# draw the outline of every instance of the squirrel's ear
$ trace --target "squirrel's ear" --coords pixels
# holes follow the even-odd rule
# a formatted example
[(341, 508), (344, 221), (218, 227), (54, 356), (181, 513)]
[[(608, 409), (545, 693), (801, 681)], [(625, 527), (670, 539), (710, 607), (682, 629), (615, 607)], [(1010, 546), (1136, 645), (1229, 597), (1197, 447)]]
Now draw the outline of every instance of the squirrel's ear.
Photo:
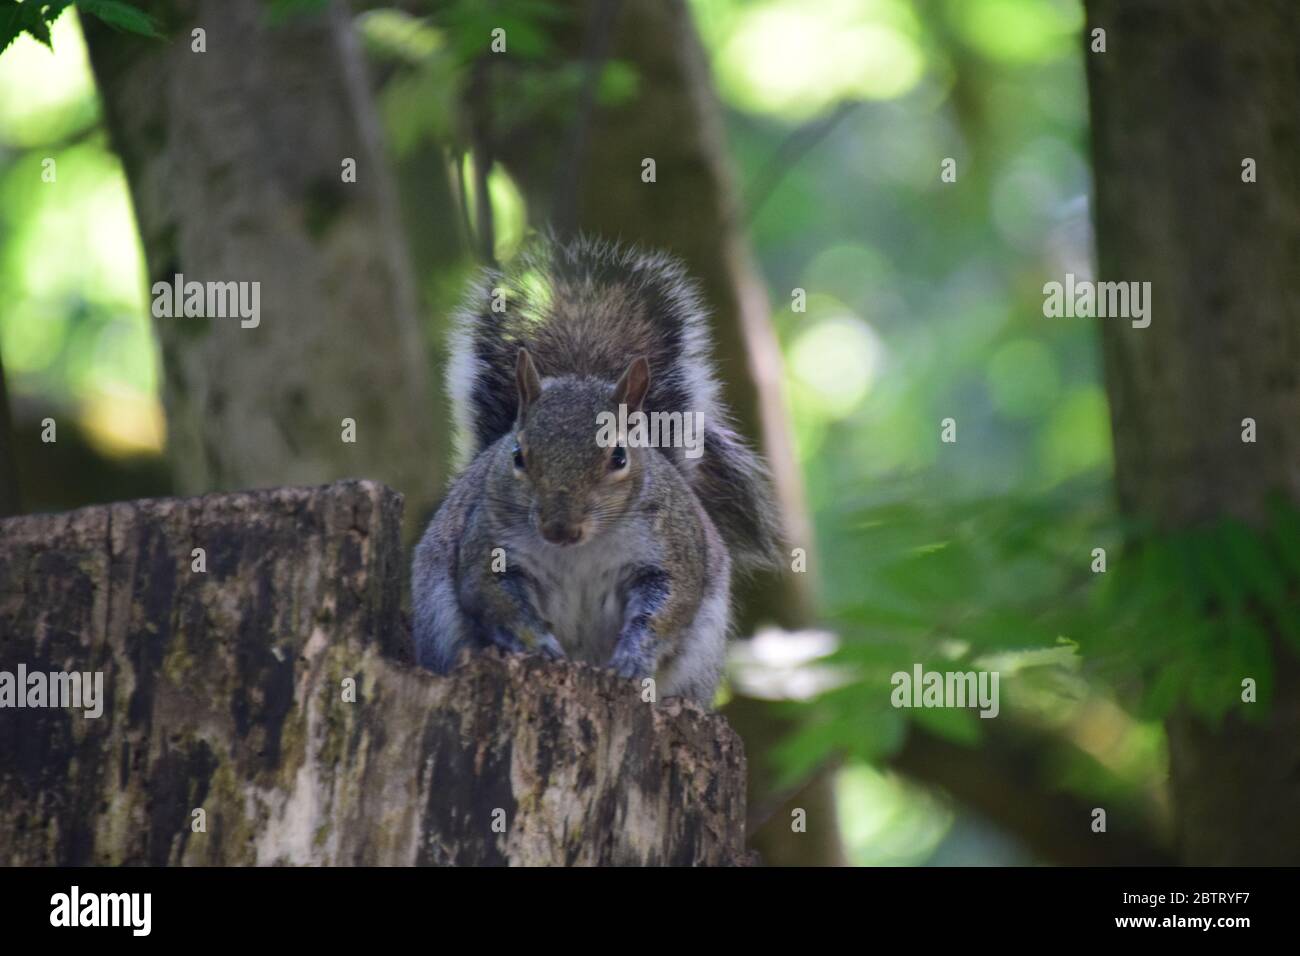
[(631, 363), (616, 385), (613, 394), (613, 401), (617, 404), (626, 404), (631, 411), (639, 411), (648, 391), (650, 376), (648, 360), (643, 356), (636, 359)]
[(516, 371), (516, 380), (519, 402), (519, 416), (522, 417), (526, 411), (541, 394), (542, 388), (539, 374), (529, 352), (524, 348), (519, 348), (518, 353)]

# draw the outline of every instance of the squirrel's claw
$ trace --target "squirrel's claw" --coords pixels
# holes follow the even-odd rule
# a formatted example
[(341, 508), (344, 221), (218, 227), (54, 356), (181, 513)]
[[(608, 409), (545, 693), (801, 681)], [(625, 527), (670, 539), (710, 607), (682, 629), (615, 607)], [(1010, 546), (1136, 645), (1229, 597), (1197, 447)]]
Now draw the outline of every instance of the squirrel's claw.
[(560, 660), (566, 657), (563, 648), (552, 634), (546, 633), (527, 641), (507, 628), (498, 626), (491, 631), (491, 643), (507, 653), (516, 654), (536, 653), (548, 660)]
[(635, 649), (616, 647), (606, 667), (611, 670), (618, 676), (624, 679), (639, 680), (652, 676), (653, 667), (649, 660)]

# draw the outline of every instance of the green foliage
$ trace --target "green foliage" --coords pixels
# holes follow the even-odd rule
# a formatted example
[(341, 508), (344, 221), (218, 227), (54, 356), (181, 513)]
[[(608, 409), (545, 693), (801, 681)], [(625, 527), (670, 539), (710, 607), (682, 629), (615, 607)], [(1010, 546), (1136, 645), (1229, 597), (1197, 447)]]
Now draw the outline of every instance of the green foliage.
[(421, 65), (432, 57), (437, 57), (446, 47), (444, 32), (427, 22), (395, 8), (369, 11), (360, 18), (361, 33), (370, 53), (381, 61), (410, 65)]
[[(830, 623), (841, 637), (841, 646), (825, 661), (843, 677), (841, 685), (797, 707), (802, 727), (775, 753), (788, 785), (835, 754), (876, 761), (899, 745), (908, 719), (959, 743), (977, 742), (981, 723), (973, 709), (893, 709), (890, 676), (920, 663), (926, 671), (998, 670), (1003, 712), (1036, 685), (1051, 685), (1058, 701), (1081, 697), (1090, 683), (1111, 688), (1139, 719), (1159, 720), (1178, 708), (1214, 722), (1241, 705), (1242, 678), (1255, 680), (1260, 702), (1244, 709), (1248, 717), (1266, 714), (1272, 689), (1274, 636), (1300, 650), (1300, 511), (1278, 501), (1257, 525), (1226, 518), (1201, 528), (1165, 533), (1122, 524), (1109, 509), (1105, 483), (1091, 481), (1037, 497), (1011, 496), (934, 504), (888, 503), (844, 510), (854, 548), (837, 559), (850, 562), (859, 587), (834, 609)], [(1093, 571), (1095, 548), (1106, 550), (1106, 571)]]
[(113, 27), (129, 32), (152, 37), (161, 37), (153, 18), (141, 10), (121, 0), (75, 0), (75, 5), (80, 12), (94, 16)]
[[(392, 148), (398, 157), (405, 157), (424, 143), (450, 146), (452, 154), (461, 155), (473, 148), (462, 125), (456, 122), (457, 104), (469, 79), (468, 61), (488, 55), (491, 29), (506, 28), (509, 55), (487, 61), (493, 68), (491, 115), (496, 130), (511, 130), (521, 126), (568, 129), (588, 78), (588, 64), (558, 57), (543, 35), (550, 21), (567, 14), (556, 4), (526, 2), (482, 9), (478, 4), (453, 3), (422, 19), (396, 9), (371, 10), (361, 18), (361, 31), (371, 55), (395, 66), (379, 93), (381, 109)], [(640, 81), (636, 68), (624, 60), (605, 61), (595, 84), (595, 101), (606, 108), (624, 103), (636, 96)], [(528, 21), (521, 32), (516, 19)]]
[(460, 70), (450, 53), (446, 33), (426, 21), (397, 10), (379, 10), (366, 14), (361, 21), (361, 32), (371, 56), (397, 67), (379, 92), (379, 105), (395, 157), (404, 158), (424, 142), (447, 143), (455, 134), (453, 117), (460, 84)]
[(400, 159), (409, 155), (424, 142), (445, 143), (453, 136), (452, 121), (454, 113), (455, 76), (446, 58), (431, 58), (417, 66), (394, 75), (380, 93), (380, 107), (394, 155)]
[(1098, 676), (1130, 695), (1137, 715), (1156, 719), (1181, 708), (1215, 721), (1240, 704), (1243, 678), (1255, 679), (1260, 702), (1244, 710), (1248, 716), (1266, 714), (1272, 692), (1274, 639), (1300, 649), (1300, 512), (1277, 501), (1257, 526), (1226, 518), (1203, 527), (1161, 534), (1135, 534), (1137, 543), (1098, 578), (1088, 606), (1077, 611), (1080, 648), (1096, 666)]
[(59, 0), (53, 3), (23, 2), (16, 0), (0, 0), (0, 52), (7, 48), (21, 33), (26, 32), (35, 39), (49, 47), (50, 43), (49, 24), (68, 6), (68, 0)]
[(999, 670), (1003, 710), (1014, 689), (1005, 678), (1050, 669), (1071, 675), (1080, 664), (1068, 634), (1057, 627), (1058, 602), (1087, 579), (1087, 550), (1073, 554), (1076, 542), (1101, 523), (1099, 486), (1074, 487), (1038, 497), (1006, 496), (950, 502), (897, 501), (871, 505), (848, 502), (842, 513), (849, 545), (835, 560), (846, 563), (859, 585), (832, 608), (829, 623), (842, 639), (838, 650), (823, 662), (841, 674), (845, 683), (796, 708), (802, 711), (801, 729), (776, 754), (788, 783), (838, 752), (874, 762), (890, 754), (902, 742), (907, 720), (914, 720), (936, 734), (961, 743), (975, 743), (980, 737), (980, 720), (974, 710), (893, 708), (891, 676), (919, 664), (926, 670), (948, 671)]
[(434, 19), (451, 37), (453, 51), (461, 62), (469, 62), (488, 52), (494, 30), (505, 30), (507, 50), (513, 59), (534, 60), (551, 54), (553, 45), (547, 34), (547, 23), (565, 19), (570, 14), (563, 5), (549, 0), (510, 0), (504, 3), (485, 3), (481, 0), (452, 0), (435, 11)]
[(111, 26), (130, 32), (153, 37), (159, 36), (155, 21), (141, 10), (121, 0), (0, 0), (0, 54), (20, 35), (25, 32), (51, 49), (50, 26), (68, 7), (75, 5), (81, 13), (94, 16)]
[[(769, 285), (787, 368), (786, 392), (816, 531), (811, 563), (828, 627), (840, 640), (831, 664), (842, 683), (792, 707), (798, 729), (771, 758), (787, 784), (830, 759), (879, 764), (901, 745), (911, 725), (965, 745), (1024, 726), (1062, 742), (1062, 761), (1044, 769), (1042, 782), (1095, 796), (1113, 785), (1135, 796), (1159, 786), (1163, 744), (1159, 724), (1138, 724), (1115, 701), (1105, 677), (1125, 677), (1123, 702), (1138, 700), (1150, 678), (1103, 670), (1109, 649), (1091, 643), (1105, 624), (1089, 563), (1092, 548), (1105, 547), (1117, 569), (1126, 533), (1112, 511), (1111, 439), (1094, 322), (1046, 322), (1040, 293), (1045, 278), (1090, 267), (1085, 83), (1077, 30), (1081, 3), (997, 2), (995, 16), (964, 2), (696, 0), (693, 5), (728, 112), (728, 140), (745, 189), (750, 235)], [(998, 670), (1002, 714), (988, 722), (969, 710), (892, 708), (890, 677), (919, 663), (928, 671)], [(826, 52), (847, 37), (857, 45), (850, 69)], [(958, 443), (941, 444), (938, 424), (947, 416), (958, 420)], [(955, 158), (958, 181), (940, 181), (940, 160)], [(790, 307), (795, 289), (807, 290), (806, 312)]]

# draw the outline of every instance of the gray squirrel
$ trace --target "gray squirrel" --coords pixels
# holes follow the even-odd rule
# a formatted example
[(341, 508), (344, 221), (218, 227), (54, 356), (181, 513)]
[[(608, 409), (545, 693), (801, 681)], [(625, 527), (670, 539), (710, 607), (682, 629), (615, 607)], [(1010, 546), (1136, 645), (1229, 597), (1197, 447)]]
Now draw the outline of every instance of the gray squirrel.
[[(654, 676), (658, 696), (686, 696), (710, 704), (722, 672), (729, 624), (731, 575), (776, 565), (780, 533), (766, 467), (736, 434), (719, 397), (706, 314), (699, 293), (681, 265), (669, 256), (582, 237), (564, 242), (544, 237), (503, 270), (486, 270), (453, 319), (448, 377), (460, 472), (415, 550), (412, 571), (413, 629), (418, 663), (444, 674), (465, 650), (491, 647), (595, 663), (636, 681)], [(703, 421), (703, 437), (694, 447), (647, 447), (635, 426), (636, 413), (681, 413), (681, 421)]]

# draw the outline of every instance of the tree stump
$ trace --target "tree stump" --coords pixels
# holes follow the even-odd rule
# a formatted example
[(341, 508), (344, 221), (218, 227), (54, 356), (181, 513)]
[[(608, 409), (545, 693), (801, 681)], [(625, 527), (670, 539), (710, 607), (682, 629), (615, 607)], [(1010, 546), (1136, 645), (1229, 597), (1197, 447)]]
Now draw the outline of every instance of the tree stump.
[(402, 498), (378, 482), (352, 481), (326, 486), (131, 502), (0, 521), (0, 673), (102, 672), (103, 715), (60, 706), (0, 708), (0, 862), (7, 864), (399, 865), (404, 864), (744, 864), (745, 765), (741, 742), (723, 719), (683, 700), (643, 703), (638, 686), (595, 668), (483, 654), (445, 678), (412, 667), (399, 597), (407, 566), (399, 544)]

